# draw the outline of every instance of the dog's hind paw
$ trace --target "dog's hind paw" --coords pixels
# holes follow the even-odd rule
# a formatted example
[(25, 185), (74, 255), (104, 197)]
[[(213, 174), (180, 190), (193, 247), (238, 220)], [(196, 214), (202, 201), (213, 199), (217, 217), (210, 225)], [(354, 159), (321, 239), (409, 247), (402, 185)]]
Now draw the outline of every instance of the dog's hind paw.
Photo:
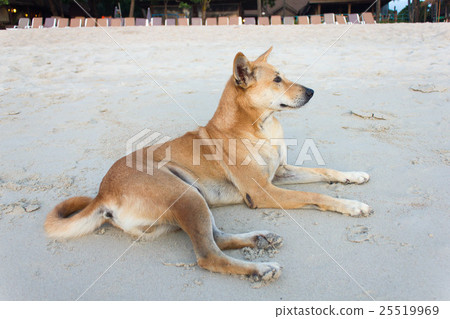
[(261, 232), (261, 233), (255, 236), (256, 247), (260, 249), (268, 249), (272, 248), (272, 249), (281, 247), (283, 242), (283, 238), (280, 236), (274, 233), (268, 232)]
[(260, 281), (266, 282), (276, 280), (281, 274), (281, 266), (277, 263), (259, 263), (257, 272), (252, 275), (250, 279), (254, 282), (262, 282)]
[(345, 172), (344, 175), (344, 179), (342, 182), (342, 183), (347, 184), (355, 183), (356, 184), (362, 184), (368, 182), (370, 178), (369, 174), (368, 174), (364, 172)]

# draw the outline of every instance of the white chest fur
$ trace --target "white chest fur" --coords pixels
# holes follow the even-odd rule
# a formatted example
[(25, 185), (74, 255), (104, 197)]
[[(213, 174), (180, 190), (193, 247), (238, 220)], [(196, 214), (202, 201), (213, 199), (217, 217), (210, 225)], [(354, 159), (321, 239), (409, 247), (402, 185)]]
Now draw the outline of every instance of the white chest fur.
[(269, 115), (260, 125), (261, 133), (265, 136), (266, 142), (262, 148), (260, 154), (264, 159), (269, 169), (270, 180), (272, 179), (278, 167), (282, 165), (286, 164), (287, 152), (287, 148), (284, 139), (282, 127), (278, 120), (273, 116), (273, 115)]

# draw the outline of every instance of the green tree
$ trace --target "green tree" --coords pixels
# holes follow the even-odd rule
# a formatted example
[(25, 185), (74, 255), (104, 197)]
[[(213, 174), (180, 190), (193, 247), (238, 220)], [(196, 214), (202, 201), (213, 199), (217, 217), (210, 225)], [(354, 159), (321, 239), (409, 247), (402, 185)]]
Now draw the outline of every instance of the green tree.
[(190, 1), (196, 4), (200, 4), (201, 6), (202, 18), (203, 24), (205, 24), (206, 18), (206, 11), (209, 6), (209, 5), (212, 0), (192, 0)]
[(409, 22), (423, 22), (430, 21), (431, 23), (431, 9), (428, 5), (428, 2), (424, 1), (421, 1), (417, 0), (417, 2), (413, 1), (410, 5), (411, 7), (406, 6), (406, 7), (401, 10), (398, 15), (400, 17), (404, 17), (408, 16), (409, 18)]
[(5, 5), (9, 5), (9, 1), (7, 0), (0, 0), (0, 6)]

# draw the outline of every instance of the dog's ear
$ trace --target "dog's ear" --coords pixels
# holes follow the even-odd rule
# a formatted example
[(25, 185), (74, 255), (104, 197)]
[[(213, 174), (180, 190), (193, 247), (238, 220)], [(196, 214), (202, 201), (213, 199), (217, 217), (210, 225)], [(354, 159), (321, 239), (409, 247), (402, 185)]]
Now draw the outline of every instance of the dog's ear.
[(257, 58), (255, 62), (266, 62), (273, 48), (272, 45), (267, 51)]
[(243, 88), (247, 88), (250, 84), (253, 79), (252, 68), (251, 64), (245, 56), (245, 55), (240, 52), (239, 52), (234, 59), (233, 72), (235, 80), (235, 83)]

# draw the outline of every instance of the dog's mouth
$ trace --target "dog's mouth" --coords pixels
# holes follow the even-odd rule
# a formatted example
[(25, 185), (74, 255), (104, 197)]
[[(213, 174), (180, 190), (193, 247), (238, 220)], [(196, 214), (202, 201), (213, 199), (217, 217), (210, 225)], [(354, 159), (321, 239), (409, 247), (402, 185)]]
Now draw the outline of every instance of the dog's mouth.
[(303, 106), (300, 105), (298, 106), (293, 106), (282, 103), (279, 105), (283, 108), (290, 109), (297, 109)]
[(293, 106), (287, 105), (282, 103), (281, 105), (280, 103), (280, 107), (285, 108), (292, 108), (294, 109), (302, 107), (300, 106), (302, 105), (298, 106)]

